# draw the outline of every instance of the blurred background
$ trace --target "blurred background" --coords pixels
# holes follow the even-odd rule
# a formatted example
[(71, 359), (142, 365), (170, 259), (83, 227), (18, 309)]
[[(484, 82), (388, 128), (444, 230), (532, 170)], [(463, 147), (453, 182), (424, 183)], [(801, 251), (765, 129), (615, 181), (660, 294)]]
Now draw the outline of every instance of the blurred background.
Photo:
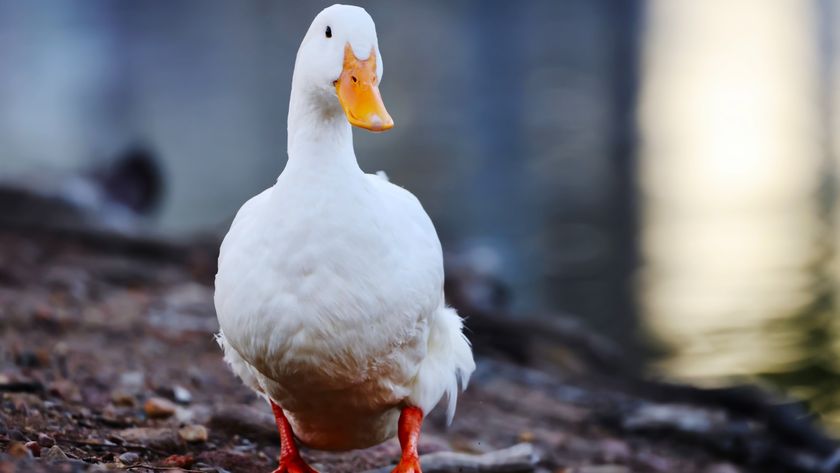
[[(464, 265), (498, 280), (511, 296), (511, 313), (550, 312), (568, 315), (617, 343), (630, 363), (655, 376), (713, 386), (755, 381), (807, 402), (815, 414), (840, 434), (840, 341), (835, 250), (840, 239), (836, 215), (840, 96), (837, 0), (582, 0), (381, 2), (361, 1), (376, 21), (386, 73), (380, 89), (397, 126), (387, 134), (354, 133), (360, 165), (370, 173), (380, 169), (419, 197), (435, 222), (451, 264)], [(119, 231), (179, 240), (222, 236), (239, 206), (273, 182), (285, 164), (286, 118), (290, 81), (297, 47), (314, 15), (331, 2), (250, 1), (0, 1), (0, 206), (3, 220), (85, 222)], [(59, 212), (32, 210), (33, 196), (64, 202)]]

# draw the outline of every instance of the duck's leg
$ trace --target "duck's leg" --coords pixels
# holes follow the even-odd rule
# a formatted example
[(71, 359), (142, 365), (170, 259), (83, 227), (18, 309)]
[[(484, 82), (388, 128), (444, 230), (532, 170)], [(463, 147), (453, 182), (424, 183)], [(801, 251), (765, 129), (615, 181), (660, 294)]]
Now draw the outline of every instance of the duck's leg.
[(319, 473), (308, 465), (305, 462), (301, 457), (290, 425), (281, 407), (271, 400), (270, 402), (278, 429), (281, 441), (281, 448), (278, 468), (271, 473)]
[(423, 418), (423, 412), (419, 407), (413, 406), (402, 408), (398, 426), (398, 436), (401, 446), (402, 451), (400, 461), (392, 473), (421, 473), (420, 463), (417, 449)]

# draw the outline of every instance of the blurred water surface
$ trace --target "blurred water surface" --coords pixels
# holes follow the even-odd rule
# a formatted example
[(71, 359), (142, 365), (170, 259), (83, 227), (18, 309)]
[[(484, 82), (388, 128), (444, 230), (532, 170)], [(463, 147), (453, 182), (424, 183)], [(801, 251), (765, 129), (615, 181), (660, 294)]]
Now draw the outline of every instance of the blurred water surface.
[(834, 67), (836, 14), (834, 2), (699, 2), (662, 0), (651, 2), (645, 54), (645, 77), (639, 113), (642, 138), (640, 185), (644, 198), (643, 253), (640, 294), (645, 320), (653, 336), (665, 345), (667, 355), (656, 366), (663, 374), (716, 385), (756, 378), (807, 401), (835, 428), (840, 427), (840, 365), (838, 356), (835, 247), (837, 240), (835, 221), (836, 133), (832, 101), (838, 96)]

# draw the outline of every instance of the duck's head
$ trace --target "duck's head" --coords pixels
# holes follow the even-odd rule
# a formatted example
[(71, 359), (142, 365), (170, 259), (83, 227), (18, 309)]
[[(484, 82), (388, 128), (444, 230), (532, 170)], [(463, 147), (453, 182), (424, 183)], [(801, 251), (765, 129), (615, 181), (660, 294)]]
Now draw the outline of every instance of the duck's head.
[(363, 8), (345, 5), (333, 5), (320, 12), (313, 21), (298, 51), (294, 74), (296, 83), (317, 97), (321, 105), (328, 111), (341, 107), (350, 124), (373, 131), (385, 131), (393, 127), (393, 121), (384, 106), (378, 87), (382, 77), (383, 67), (373, 20)]

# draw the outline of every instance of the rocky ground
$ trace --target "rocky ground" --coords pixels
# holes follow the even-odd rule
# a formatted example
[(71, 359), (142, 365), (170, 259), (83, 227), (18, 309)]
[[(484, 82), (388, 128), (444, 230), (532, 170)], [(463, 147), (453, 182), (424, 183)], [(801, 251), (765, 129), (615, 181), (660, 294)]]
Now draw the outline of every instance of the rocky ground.
[[(68, 472), (119, 469), (134, 471), (269, 472), (275, 467), (278, 445), (268, 408), (227, 371), (212, 335), (217, 328), (212, 302), (213, 251), (80, 235), (0, 230), (0, 453), (0, 472)], [(538, 370), (515, 363), (500, 350), (482, 350), (484, 324), (473, 325), (480, 354), (477, 374), (461, 399), (453, 425), (447, 427), (440, 413), (433, 414), (425, 426), (420, 453), (444, 451), (484, 453), (523, 443), (533, 444), (536, 459), (532, 466), (478, 468), (473, 471), (523, 471), (597, 473), (656, 472), (701, 473), (776, 472), (834, 472), (836, 443), (793, 412), (766, 404), (760, 396), (660, 385), (585, 370)], [(399, 446), (393, 441), (371, 449), (344, 453), (305, 451), (305, 456), (324, 473), (359, 472), (384, 467), (398, 460)], [(531, 343), (524, 335), (519, 344)]]

